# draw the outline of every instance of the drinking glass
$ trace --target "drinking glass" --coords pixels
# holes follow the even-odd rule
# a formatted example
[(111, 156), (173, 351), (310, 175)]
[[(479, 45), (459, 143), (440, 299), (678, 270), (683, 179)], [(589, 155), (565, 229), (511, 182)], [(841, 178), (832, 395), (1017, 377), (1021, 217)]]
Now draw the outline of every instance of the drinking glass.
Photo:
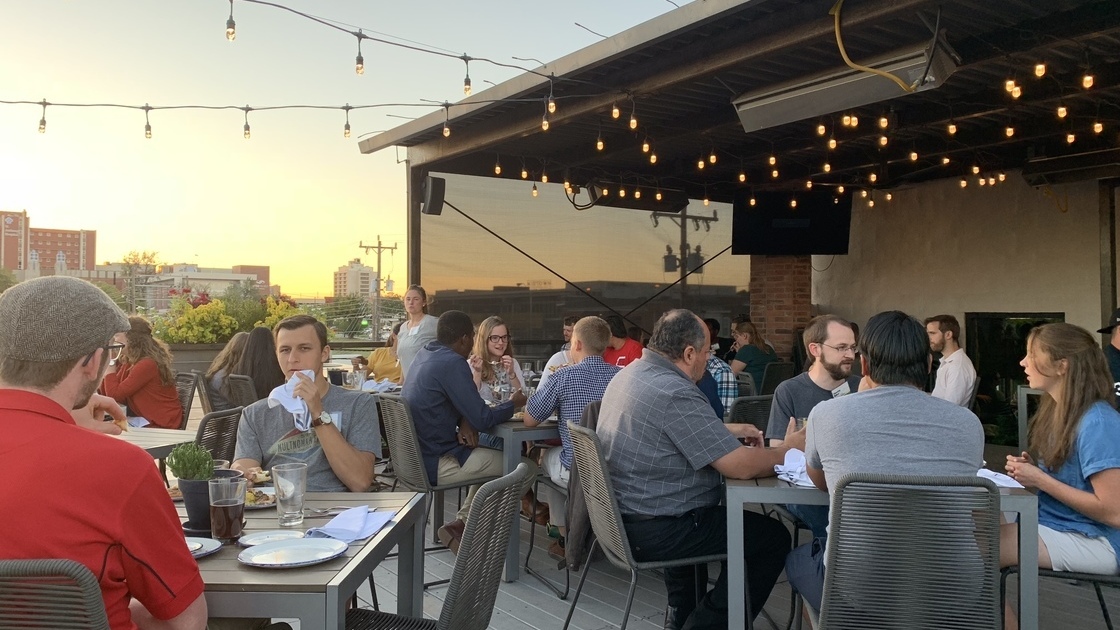
[(224, 469), (230, 469), (230, 461), (222, 459), (213, 459), (213, 466), (215, 470)]
[(800, 417), (795, 419), (795, 424), (797, 432), (798, 431), (802, 430), (808, 422), (808, 417)]
[(246, 480), (242, 477), (211, 478), (208, 484), (212, 538), (224, 544), (235, 542), (240, 538), (243, 525), (246, 488)]
[(303, 463), (277, 464), (271, 468), (276, 494), (279, 525), (283, 527), (290, 527), (300, 525), (304, 520), (303, 507), (307, 483), (307, 465)]

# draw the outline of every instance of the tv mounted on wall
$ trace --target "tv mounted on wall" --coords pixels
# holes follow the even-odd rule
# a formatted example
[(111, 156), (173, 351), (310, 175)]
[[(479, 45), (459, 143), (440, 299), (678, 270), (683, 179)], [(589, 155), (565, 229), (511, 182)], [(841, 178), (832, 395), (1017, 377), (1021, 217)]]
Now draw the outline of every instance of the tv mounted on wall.
[[(822, 186), (817, 189), (794, 192), (757, 192), (741, 191), (736, 197), (733, 204), (732, 237), (732, 254), (787, 255), (830, 254), (848, 254), (852, 201), (851, 194), (836, 194), (834, 190)], [(749, 202), (752, 197), (756, 200), (754, 206)], [(790, 201), (797, 200), (794, 207)]]

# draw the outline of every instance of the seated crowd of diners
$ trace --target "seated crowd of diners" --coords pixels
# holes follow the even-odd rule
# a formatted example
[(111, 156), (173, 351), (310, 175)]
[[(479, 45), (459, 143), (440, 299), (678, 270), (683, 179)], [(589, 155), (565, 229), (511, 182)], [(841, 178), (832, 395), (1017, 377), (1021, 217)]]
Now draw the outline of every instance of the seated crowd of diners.
[[(756, 384), (779, 353), (749, 320), (734, 322), (731, 341), (718, 337), (719, 324), (679, 308), (659, 317), (645, 343), (615, 314), (564, 319), (565, 346), (547, 362), (538, 383), (514, 357), (512, 330), (498, 314), (477, 323), (460, 310), (429, 316), (427, 293), (413, 285), (404, 299), (407, 316), (386, 344), (354, 367), (403, 384), (401, 395), (413, 415), (425, 472), (433, 485), (479, 482), (502, 474), (501, 443), (490, 432), (521, 408), (525, 425), (556, 421), (560, 440), (523, 461), (555, 484), (541, 489), (546, 511), (526, 516), (557, 527), (550, 552), (563, 558), (568, 510), (565, 492), (573, 465), (571, 430), (591, 402), (602, 401), (596, 425), (634, 558), (651, 562), (727, 552), (722, 480), (773, 476), (791, 449), (804, 451), (808, 476), (818, 488), (831, 493), (842, 476), (852, 472), (975, 476), (983, 464), (984, 431), (969, 407), (975, 394), (976, 373), (959, 344), (960, 327), (951, 315), (919, 320), (896, 310), (872, 316), (861, 330), (835, 314), (814, 317), (803, 332), (807, 369), (776, 387), (766, 432), (747, 424), (725, 423), (739, 372), (752, 373)], [(74, 558), (97, 575), (112, 628), (202, 628), (208, 625), (202, 578), (186, 547), (166, 543), (182, 536), (180, 521), (150, 457), (133, 445), (93, 432), (107, 415), (123, 421), (125, 412), (158, 427), (182, 426), (167, 346), (153, 338), (147, 321), (126, 315), (94, 285), (73, 278), (47, 277), (21, 283), (0, 295), (0, 415), (13, 429), (0, 436), (0, 478), (19, 481), (36, 469), (80, 471), (55, 482), (2, 484), (0, 499), (23, 515), (0, 524), (0, 558)], [(1070, 324), (1046, 324), (1031, 331), (1021, 363), (1030, 386), (1044, 392), (1031, 426), (1029, 451), (1006, 458), (1007, 474), (1039, 494), (1039, 538), (1039, 565), (1057, 570), (1115, 574), (1120, 543), (1120, 421), (1107, 357), (1089, 332)], [(292, 461), (308, 464), (308, 491), (369, 491), (383, 448), (376, 396), (331, 384), (323, 370), (331, 355), (326, 326), (311, 316), (299, 315), (233, 338), (205, 375), (212, 390), (227, 399), (229, 375), (250, 376), (260, 400), (243, 409), (232, 467), (247, 473)], [(791, 508), (815, 539), (791, 552), (787, 525), (757, 511), (744, 510), (748, 611), (758, 614), (783, 570), (809, 607), (819, 610), (825, 586), (828, 508)], [(727, 628), (728, 591), (725, 565), (714, 585), (698, 597), (694, 586), (707, 567), (665, 568), (665, 628)], [(455, 518), (437, 528), (440, 541), (457, 552), (477, 486), (472, 484)], [(1016, 524), (1003, 525), (1000, 562), (1006, 567), (1019, 561)], [(309, 423), (267, 400), (285, 396), (303, 401)], [(942, 354), (932, 395), (927, 393), (932, 351)]]

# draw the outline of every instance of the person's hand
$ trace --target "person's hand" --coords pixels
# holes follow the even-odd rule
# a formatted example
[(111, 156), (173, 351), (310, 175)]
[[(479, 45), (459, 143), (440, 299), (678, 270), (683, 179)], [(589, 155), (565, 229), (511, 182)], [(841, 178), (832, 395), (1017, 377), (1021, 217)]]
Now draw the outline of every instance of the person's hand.
[(511, 356), (503, 355), (501, 359), (501, 365), (504, 370), (510, 375), (512, 381), (516, 378), (513, 369), (515, 364)]
[(313, 418), (318, 417), (323, 411), (321, 396), (317, 383), (317, 381), (323, 377), (319, 376), (314, 379), (308, 377), (301, 372), (296, 372), (296, 376), (299, 378), (300, 382), (294, 387), (293, 392), (296, 397), (302, 399), (307, 405), (310, 413)]
[(356, 356), (351, 359), (353, 369), (363, 369), (369, 364), (366, 358), (362, 356)]
[(759, 446), (764, 446), (764, 436), (763, 432), (753, 425), (749, 424), (733, 424), (728, 426), (733, 427), (733, 434), (742, 441), (745, 445), (754, 447)]
[(466, 421), (460, 423), (458, 430), (458, 440), (460, 444), (473, 448), (477, 447), (478, 443), (478, 431)]
[(796, 429), (796, 419), (791, 416), (783, 442), (783, 446), (804, 451), (806, 446), (806, 441), (807, 425), (800, 430)]
[(1030, 455), (1025, 451), (1019, 456), (1008, 455), (1005, 467), (1007, 474), (1027, 488), (1037, 488), (1049, 475), (1036, 466)]
[(526, 404), (528, 399), (525, 394), (521, 389), (517, 389), (517, 390), (513, 392), (510, 399), (513, 403), (514, 407), (522, 407)]
[(480, 373), (482, 369), (483, 361), (481, 357), (477, 355), (472, 354), (468, 359), (468, 363), (473, 372)]
[[(85, 406), (71, 410), (71, 415), (77, 425), (111, 435), (120, 435), (127, 426), (127, 421), (125, 415), (120, 406), (113, 398), (98, 394), (93, 394)], [(104, 421), (104, 415), (108, 415), (112, 418), (112, 422)]]

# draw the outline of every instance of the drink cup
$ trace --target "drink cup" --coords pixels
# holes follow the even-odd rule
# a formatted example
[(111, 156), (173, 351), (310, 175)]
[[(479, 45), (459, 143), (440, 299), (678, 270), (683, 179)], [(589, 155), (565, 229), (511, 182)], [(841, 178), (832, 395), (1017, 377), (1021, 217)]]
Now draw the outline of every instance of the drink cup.
[(212, 478), (209, 482), (210, 512), (212, 537), (225, 544), (237, 541), (242, 532), (246, 489), (246, 481), (241, 477)]
[(276, 493), (279, 524), (282, 527), (291, 527), (299, 525), (303, 522), (303, 506), (307, 483), (307, 465), (303, 463), (291, 463), (274, 465), (271, 470)]
[(213, 459), (213, 466), (215, 470), (226, 469), (230, 469), (230, 464), (229, 460), (219, 459)]
[(800, 417), (795, 419), (796, 425), (796, 430), (800, 431), (804, 428), (808, 421), (808, 417)]

